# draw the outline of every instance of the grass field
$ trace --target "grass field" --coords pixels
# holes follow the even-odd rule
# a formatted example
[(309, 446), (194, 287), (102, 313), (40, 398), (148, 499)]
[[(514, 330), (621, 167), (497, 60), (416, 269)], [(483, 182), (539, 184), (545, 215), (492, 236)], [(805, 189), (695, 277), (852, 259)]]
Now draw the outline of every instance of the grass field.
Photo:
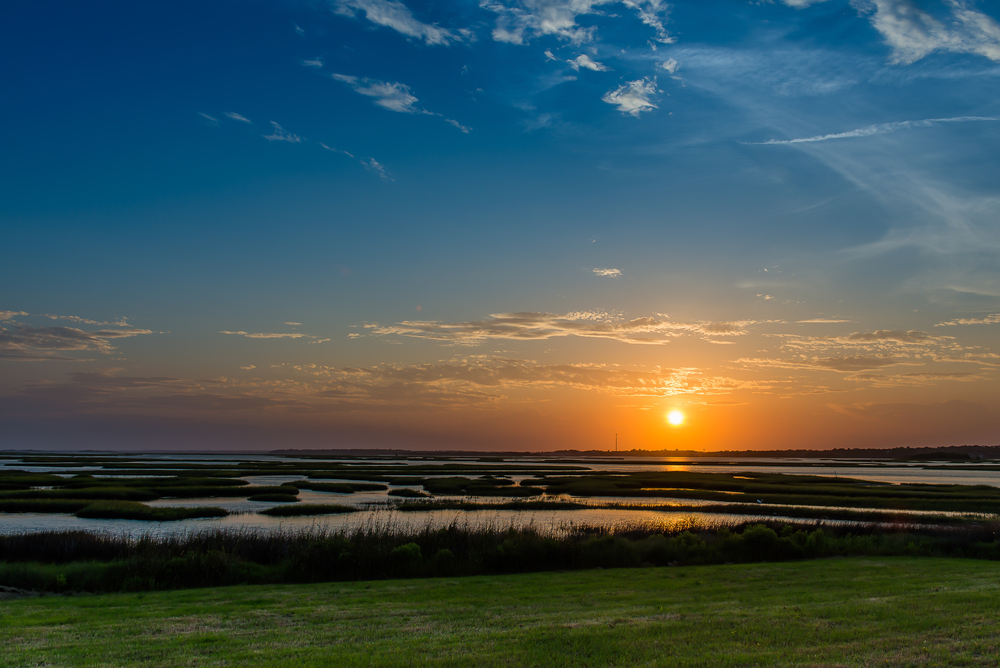
[(4, 601), (0, 605), (0, 666), (295, 666), (668, 666), (996, 666), (1000, 657), (1000, 563), (957, 559), (855, 558), (786, 563), (584, 571), (467, 578), (220, 588), (136, 594), (31, 597)]

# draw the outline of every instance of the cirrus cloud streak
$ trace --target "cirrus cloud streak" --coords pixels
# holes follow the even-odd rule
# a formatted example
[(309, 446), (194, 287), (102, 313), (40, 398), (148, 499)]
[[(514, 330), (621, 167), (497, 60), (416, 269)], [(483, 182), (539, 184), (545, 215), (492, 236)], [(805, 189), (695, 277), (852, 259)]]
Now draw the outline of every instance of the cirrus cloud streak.
[(371, 329), (375, 335), (394, 335), (466, 344), (477, 344), (489, 339), (540, 340), (570, 336), (611, 339), (627, 343), (660, 345), (672, 338), (687, 334), (696, 334), (707, 337), (744, 335), (756, 321), (745, 320), (722, 322), (680, 323), (661, 317), (643, 317), (626, 320), (603, 312), (590, 311), (561, 314), (529, 312), (492, 314), (488, 319), (467, 322), (445, 323), (434, 321), (406, 321), (390, 326), (376, 326)]

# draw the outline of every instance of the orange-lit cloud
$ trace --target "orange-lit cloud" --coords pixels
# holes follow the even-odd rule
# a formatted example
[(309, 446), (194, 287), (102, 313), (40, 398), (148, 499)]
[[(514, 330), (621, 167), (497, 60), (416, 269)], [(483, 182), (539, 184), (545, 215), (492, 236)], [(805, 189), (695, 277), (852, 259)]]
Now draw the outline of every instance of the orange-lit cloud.
[(404, 321), (396, 325), (374, 327), (374, 333), (378, 335), (394, 335), (458, 343), (477, 344), (489, 339), (540, 340), (569, 336), (611, 339), (627, 343), (661, 345), (683, 334), (697, 334), (707, 337), (744, 335), (756, 321), (746, 320), (722, 322), (680, 323), (661, 316), (643, 317), (626, 320), (608, 313), (597, 311), (584, 311), (561, 314), (538, 312), (505, 313), (493, 314), (486, 320), (450, 323), (431, 321)]

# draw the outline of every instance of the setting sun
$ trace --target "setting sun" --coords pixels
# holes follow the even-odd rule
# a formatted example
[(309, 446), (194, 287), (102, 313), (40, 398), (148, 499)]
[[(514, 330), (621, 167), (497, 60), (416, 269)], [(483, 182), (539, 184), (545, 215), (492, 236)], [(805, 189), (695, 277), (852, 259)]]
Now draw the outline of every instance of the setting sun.
[(678, 426), (682, 424), (685, 420), (685, 415), (681, 411), (677, 410), (672, 410), (667, 414), (666, 418), (669, 424), (674, 426)]

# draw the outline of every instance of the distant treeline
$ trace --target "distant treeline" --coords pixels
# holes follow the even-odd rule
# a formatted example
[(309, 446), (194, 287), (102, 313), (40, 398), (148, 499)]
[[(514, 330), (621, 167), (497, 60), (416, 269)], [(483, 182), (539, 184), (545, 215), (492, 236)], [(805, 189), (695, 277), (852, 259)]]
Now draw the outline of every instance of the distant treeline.
[(581, 527), (557, 536), (531, 527), (454, 524), (446, 528), (417, 530), (384, 524), (373, 524), (346, 531), (311, 530), (295, 532), (274, 532), (254, 530), (220, 530), (161, 537), (146, 536), (136, 539), (116, 534), (70, 531), (0, 536), (0, 586), (40, 592), (107, 591), (134, 591), (228, 585), (473, 575), (600, 568), (642, 567), (794, 560), (843, 556), (922, 556), (1000, 559), (997, 523), (933, 529), (908, 525), (798, 525), (780, 522), (755, 523), (710, 528), (695, 526), (664, 532), (639, 523), (631, 527)]
[(0, 450), (0, 454), (7, 456), (50, 454), (58, 453), (96, 455), (167, 455), (190, 454), (194, 455), (269, 456), (320, 458), (423, 458), (428, 459), (451, 458), (480, 458), (485, 461), (504, 458), (549, 457), (553, 458), (598, 457), (611, 460), (635, 457), (804, 458), (846, 459), (867, 458), (902, 460), (924, 458), (928, 455), (940, 454), (944, 460), (958, 456), (962, 459), (1000, 459), (1000, 445), (973, 445), (879, 448), (792, 449), (780, 450), (730, 450), (710, 451), (688, 450), (652, 450), (636, 449), (615, 451), (600, 450), (503, 451), (457, 450), (361, 449), (357, 448), (337, 449), (324, 448), (312, 449), (245, 450), (149, 450), (109, 451), (83, 450), (76, 451), (14, 450)]
[(559, 458), (586, 457), (617, 458), (636, 457), (716, 457), (725, 458), (738, 457), (767, 458), (818, 458), (841, 459), (870, 458), (900, 460), (924, 458), (929, 455), (941, 455), (941, 459), (975, 459), (979, 458), (1000, 459), (1000, 445), (957, 445), (959, 446), (872, 448), (839, 448), (822, 450), (810, 449), (768, 450), (732, 450), (710, 451), (686, 450), (650, 450), (636, 449), (616, 451), (594, 450), (514, 451), (493, 452), (456, 450), (443, 450), (425, 451), (398, 449), (287, 449), (271, 451), (265, 454), (280, 456), (333, 457), (404, 457), (426, 458), (449, 457), (512, 457), (555, 457)]

